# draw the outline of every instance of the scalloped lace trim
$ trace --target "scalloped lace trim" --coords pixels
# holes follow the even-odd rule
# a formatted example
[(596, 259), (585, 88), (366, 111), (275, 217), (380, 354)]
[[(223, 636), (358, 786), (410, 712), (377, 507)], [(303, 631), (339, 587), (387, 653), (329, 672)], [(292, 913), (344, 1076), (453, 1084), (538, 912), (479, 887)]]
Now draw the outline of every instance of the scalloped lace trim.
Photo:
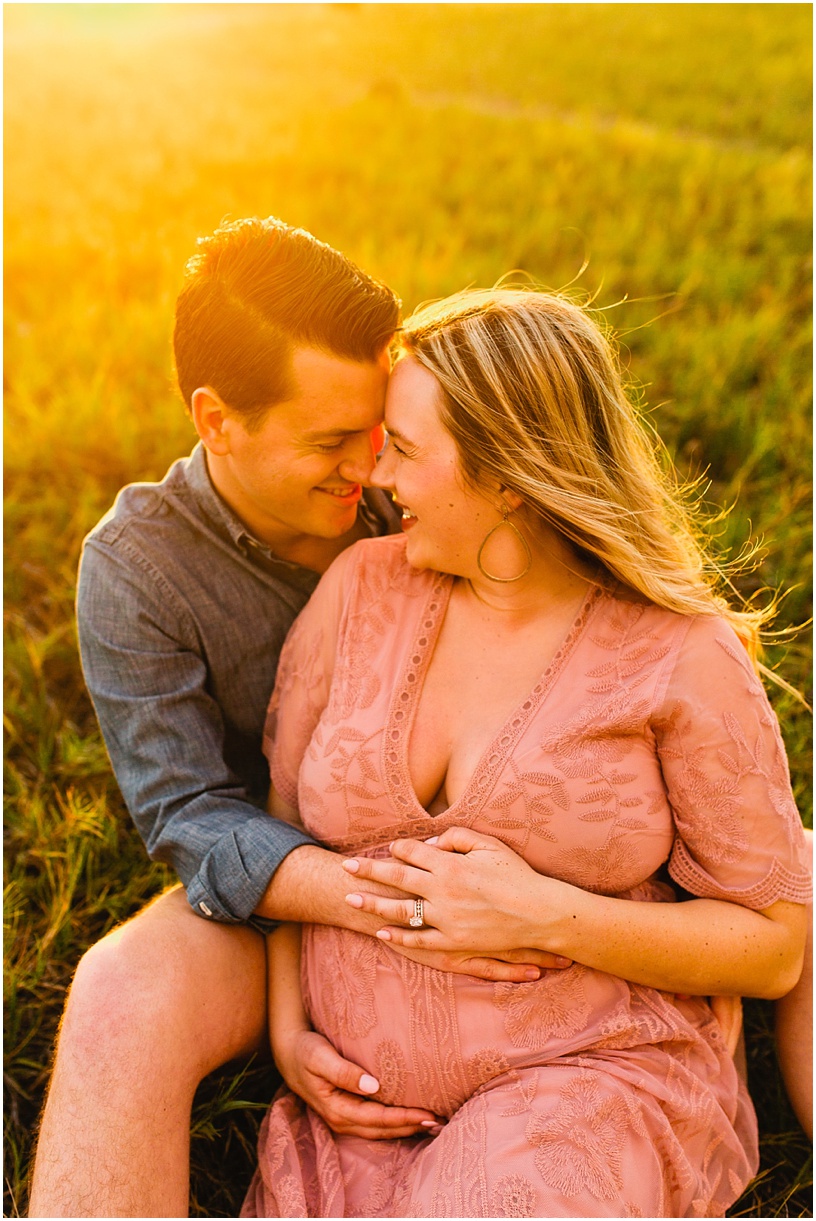
[(452, 591), (453, 580), (443, 575), (433, 584), (415, 635), (409, 661), (401, 682), (396, 685), (388, 715), (383, 742), (383, 772), (388, 793), (395, 807), (404, 816), (399, 825), (408, 822), (411, 834), (415, 834), (413, 820), (427, 818), (437, 831), (443, 820), (454, 819), (461, 825), (468, 825), (477, 817), (507, 761), (582, 635), (591, 614), (606, 588), (598, 583), (590, 588), (567, 634), (539, 680), (508, 720), (504, 723), (483, 755), (462, 795), (446, 810), (435, 816), (429, 815), (419, 802), (412, 785), (408, 761), (408, 742), (424, 681)]
[(722, 899), (756, 910), (761, 910), (780, 900), (796, 903), (809, 903), (812, 898), (812, 876), (794, 873), (783, 866), (775, 858), (765, 878), (745, 889), (726, 888), (719, 886), (694, 860), (685, 844), (678, 839), (675, 844), (669, 864), (669, 873), (678, 884), (698, 897)]

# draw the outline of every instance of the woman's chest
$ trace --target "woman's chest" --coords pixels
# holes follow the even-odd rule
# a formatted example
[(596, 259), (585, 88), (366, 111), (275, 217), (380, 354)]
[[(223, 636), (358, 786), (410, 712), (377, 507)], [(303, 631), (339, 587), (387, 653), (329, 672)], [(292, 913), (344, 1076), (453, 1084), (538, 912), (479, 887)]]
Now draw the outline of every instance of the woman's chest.
[(421, 806), (440, 805), (437, 795), (444, 792), (444, 806), (455, 804), (462, 797), (486, 750), (534, 687), (552, 660), (564, 635), (560, 623), (547, 632), (538, 627), (527, 632), (503, 633), (460, 621), (453, 613), (450, 609), (420, 684), (408, 730), (407, 756), (411, 787)]
[[(567, 667), (557, 683), (524, 693), (497, 725), (484, 718), (492, 727), (469, 753), (450, 754), (450, 729), (443, 716), (435, 728), (443, 747), (428, 739), (428, 754), (448, 759), (447, 808), (428, 814), (413, 777), (420, 702), (413, 684), (364, 684), (353, 709), (340, 700), (329, 702), (300, 771), (300, 811), (311, 833), (342, 851), (355, 851), (405, 834), (425, 838), (451, 825), (463, 825), (498, 837), (522, 855), (534, 868), (588, 888), (616, 894), (646, 879), (668, 857), (675, 831), (649, 720), (651, 700), (643, 690), (630, 690), (624, 698), (619, 684), (602, 684), (603, 690), (593, 692), (580, 667)], [(502, 700), (500, 675), (496, 699)], [(488, 703), (487, 693), (474, 707)]]

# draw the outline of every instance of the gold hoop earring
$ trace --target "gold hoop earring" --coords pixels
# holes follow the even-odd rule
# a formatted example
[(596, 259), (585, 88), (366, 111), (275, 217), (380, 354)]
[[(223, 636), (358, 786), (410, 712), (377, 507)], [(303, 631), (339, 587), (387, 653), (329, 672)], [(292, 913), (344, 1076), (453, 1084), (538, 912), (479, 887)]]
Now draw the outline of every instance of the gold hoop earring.
[[(477, 567), (484, 577), (494, 582), (501, 583), (513, 583), (523, 578), (529, 571), (532, 565), (532, 553), (528, 543), (519, 529), (509, 518), (510, 512), (506, 504), (502, 504), (502, 520), (489, 530), (480, 547), (477, 556)], [(490, 538), (503, 526), (507, 526), (516, 536), (520, 542), (526, 555), (526, 565), (522, 572), (513, 577), (505, 578), (497, 576), (487, 571), (482, 564), (482, 554)]]

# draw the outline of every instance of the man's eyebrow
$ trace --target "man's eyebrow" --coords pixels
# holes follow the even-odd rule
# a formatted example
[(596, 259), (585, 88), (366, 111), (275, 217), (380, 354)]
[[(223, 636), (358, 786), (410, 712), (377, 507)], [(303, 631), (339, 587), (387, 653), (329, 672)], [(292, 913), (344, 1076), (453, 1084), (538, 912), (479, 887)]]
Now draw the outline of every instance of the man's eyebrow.
[(367, 430), (361, 429), (354, 429), (334, 428), (325, 430), (307, 432), (303, 434), (303, 438), (308, 441), (317, 441), (335, 437), (339, 437), (352, 436), (358, 433)]

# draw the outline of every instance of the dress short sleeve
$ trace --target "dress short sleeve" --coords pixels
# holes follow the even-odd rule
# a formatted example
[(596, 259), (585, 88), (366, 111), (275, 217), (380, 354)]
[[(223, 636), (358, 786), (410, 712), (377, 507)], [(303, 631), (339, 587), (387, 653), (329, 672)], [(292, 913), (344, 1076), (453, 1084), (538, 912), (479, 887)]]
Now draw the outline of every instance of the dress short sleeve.
[(269, 762), (271, 781), (280, 796), (295, 809), (298, 803), (298, 776), (303, 756), (328, 700), (343, 618), (359, 550), (353, 547), (341, 553), (322, 577), (311, 598), (292, 626), (281, 652), (275, 686), (268, 709), (263, 736), (263, 750)]
[(729, 626), (719, 618), (692, 618), (652, 726), (676, 827), (676, 836), (668, 868), (674, 880), (693, 895), (732, 901), (758, 911), (779, 900), (806, 903), (812, 894), (812, 872), (801, 821), (792, 796), (787, 760), (777, 720), (745, 649)]

